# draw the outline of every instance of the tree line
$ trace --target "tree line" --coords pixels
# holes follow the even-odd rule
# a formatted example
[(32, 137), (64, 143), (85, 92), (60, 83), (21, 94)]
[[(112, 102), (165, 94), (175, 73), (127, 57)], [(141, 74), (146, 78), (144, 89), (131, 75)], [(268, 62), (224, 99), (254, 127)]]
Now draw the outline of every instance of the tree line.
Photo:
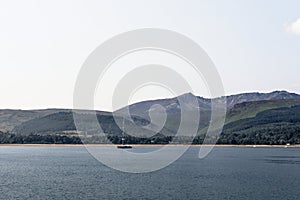
[[(187, 144), (190, 140), (190, 138), (180, 137), (182, 138), (177, 138), (176, 142), (173, 141), (174, 137), (161, 135), (155, 136), (148, 138), (142, 138), (134, 137), (129, 135), (121, 136), (120, 135), (96, 136), (81, 137), (73, 135), (45, 134), (47, 135), (32, 134), (26, 135), (19, 135), (7, 133), (0, 132), (0, 144), (80, 144), (84, 143), (89, 144), (106, 144), (110, 143), (117, 144), (121, 144), (124, 137), (125, 143), (130, 144), (167, 144), (171, 143), (178, 144)], [(280, 134), (276, 134), (272, 131), (263, 131), (259, 130), (256, 132), (251, 132), (251, 134), (243, 133), (237, 134), (239, 133), (228, 134), (222, 133), (218, 139), (216, 144), (229, 144), (252, 145), (256, 144), (277, 145), (283, 145), (288, 143), (293, 144), (300, 144), (300, 132), (284, 132)], [(192, 144), (202, 144), (206, 135), (198, 135), (192, 140)], [(211, 140), (212, 144), (216, 138), (207, 138), (208, 144)]]

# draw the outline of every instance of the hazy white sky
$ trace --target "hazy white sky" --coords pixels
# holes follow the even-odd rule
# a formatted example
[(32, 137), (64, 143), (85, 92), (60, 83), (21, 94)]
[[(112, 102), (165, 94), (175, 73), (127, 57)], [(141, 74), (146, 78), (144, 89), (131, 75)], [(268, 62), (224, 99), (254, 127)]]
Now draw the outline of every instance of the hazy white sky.
[[(222, 78), (226, 94), (254, 91), (266, 92), (281, 89), (300, 93), (300, 83), (299, 79), (300, 67), (300, 1), (249, 0), (245, 1), (232, 0), (217, 1), (211, 0), (205, 1), (153, 0), (149, 1), (131, 0), (126, 1), (122, 0), (99, 1), (82, 0), (22, 1), (6, 1), (0, 0), (0, 87), (1, 95), (0, 108), (16, 108), (27, 109), (36, 108), (63, 107), (72, 108), (73, 102), (73, 90), (76, 77), (82, 64), (89, 54), (100, 44), (113, 36), (126, 31), (141, 28), (160, 28), (173, 30), (188, 36), (204, 48), (215, 64)], [(102, 105), (98, 105), (97, 109), (110, 109), (108, 101)]]

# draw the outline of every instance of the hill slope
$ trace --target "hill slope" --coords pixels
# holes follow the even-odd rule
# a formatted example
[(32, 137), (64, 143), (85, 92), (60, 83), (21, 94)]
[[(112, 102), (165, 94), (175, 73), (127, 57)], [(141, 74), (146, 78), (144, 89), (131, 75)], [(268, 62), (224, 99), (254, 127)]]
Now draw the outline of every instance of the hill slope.
[(12, 130), (14, 127), (19, 125), (22, 124), (22, 123), (35, 118), (41, 117), (58, 112), (62, 112), (66, 110), (64, 109), (55, 109), (35, 110), (19, 110), (3, 109), (5, 110), (0, 110), (0, 131), (4, 132), (8, 132)]
[[(38, 135), (55, 134), (62, 134), (71, 133), (75, 134), (77, 131), (75, 126), (73, 117), (73, 113), (69, 111), (70, 112), (60, 112), (37, 118), (27, 121), (15, 127), (12, 131), (13, 134), (21, 135), (40, 134)], [(112, 114), (110, 113), (97, 112), (97, 118), (103, 132), (109, 135), (121, 135), (122, 131), (116, 123), (114, 118)], [(141, 117), (133, 117), (134, 124), (128, 120), (124, 120), (124, 126), (128, 133), (136, 131), (138, 125), (146, 125), (150, 123)], [(82, 114), (85, 120), (86, 134), (92, 135), (97, 134), (99, 130), (98, 130), (96, 125), (92, 123), (92, 121), (93, 115), (87, 113)], [(146, 136), (155, 134), (151, 130), (147, 129), (143, 129), (142, 133)], [(172, 131), (165, 128), (160, 133), (167, 135), (172, 135)], [(122, 120), (122, 116), (116, 117)]]

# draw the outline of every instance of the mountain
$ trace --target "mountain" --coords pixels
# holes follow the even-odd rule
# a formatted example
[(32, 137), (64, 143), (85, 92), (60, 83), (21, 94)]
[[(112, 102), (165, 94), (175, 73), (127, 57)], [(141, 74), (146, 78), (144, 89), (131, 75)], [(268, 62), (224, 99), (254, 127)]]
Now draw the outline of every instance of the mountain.
[[(273, 137), (267, 136), (273, 143), (284, 142), (297, 142), (298, 134), (295, 132), (298, 131), (298, 105), (300, 105), (300, 95), (283, 91), (277, 91), (269, 93), (246, 93), (235, 95), (227, 96), (227, 110), (226, 123), (221, 137), (219, 141), (223, 143), (252, 143), (256, 143), (259, 136), (265, 144), (267, 140), (263, 138), (264, 133), (276, 135)], [(92, 137), (98, 130), (94, 124), (90, 123), (91, 111), (87, 110), (53, 109), (46, 109), (44, 110), (0, 110), (0, 138), (6, 138), (5, 141), (11, 141), (9, 134), (27, 138), (26, 140), (18, 138), (16, 141), (28, 141), (28, 137), (34, 137), (31, 135), (39, 135), (39, 137), (44, 137), (43, 141), (56, 141), (60, 140), (69, 141), (64, 137), (75, 137), (82, 133), (77, 131), (73, 119), (73, 111), (84, 117), (86, 124), (86, 130)], [(160, 120), (163, 112), (167, 112), (165, 124), (159, 133), (160, 142), (162, 137), (164, 143), (168, 142), (177, 132), (181, 118), (181, 113), (178, 99), (180, 99), (188, 110), (193, 111), (200, 108), (200, 121), (198, 122), (188, 115), (188, 121), (191, 123), (199, 123), (198, 131), (199, 135), (196, 141), (200, 143), (204, 137), (210, 120), (211, 99), (201, 97), (197, 97), (190, 93), (181, 95), (177, 98), (161, 99), (141, 102), (133, 104), (128, 107), (132, 116), (133, 121), (124, 120), (127, 134), (140, 131), (145, 137), (154, 135), (159, 126), (158, 124), (151, 124), (149, 113), (152, 118)], [(118, 143), (122, 132), (116, 123), (114, 116), (121, 121), (126, 108), (122, 108), (114, 113), (98, 111), (96, 111), (98, 121), (102, 128), (104, 133), (113, 138), (112, 140)], [(64, 138), (49, 140), (48, 135), (58, 135)], [(281, 137), (283, 129), (286, 135), (287, 133), (293, 136), (283, 139)], [(152, 137), (152, 139), (142, 141), (146, 143), (158, 140)], [(191, 101), (196, 98), (198, 102), (197, 108)], [(276, 118), (276, 116), (285, 112), (284, 118)], [(42, 139), (36, 139), (29, 138), (31, 142)], [(134, 142), (139, 143), (140, 140), (134, 139)], [(283, 122), (278, 124), (278, 119)], [(260, 120), (264, 124), (258, 124)], [(291, 114), (289, 119), (287, 114)], [(253, 134), (258, 136), (253, 138)], [(78, 138), (74, 141), (78, 143)], [(133, 139), (129, 138), (132, 143)], [(149, 127), (141, 127), (141, 125)], [(271, 119), (269, 121), (265, 118)]]

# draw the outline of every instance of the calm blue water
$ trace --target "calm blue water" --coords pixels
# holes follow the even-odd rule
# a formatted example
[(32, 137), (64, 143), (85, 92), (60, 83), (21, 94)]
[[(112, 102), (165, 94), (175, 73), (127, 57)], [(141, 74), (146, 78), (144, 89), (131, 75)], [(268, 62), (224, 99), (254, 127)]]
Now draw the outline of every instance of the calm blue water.
[[(7, 199), (299, 199), (300, 193), (300, 148), (253, 148), (231, 147), (216, 147), (203, 161), (197, 158), (199, 147), (191, 147), (183, 157), (168, 167), (156, 172), (144, 174), (127, 174), (113, 170), (103, 165), (88, 154), (84, 147), (0, 147), (0, 199)], [(154, 147), (135, 147), (147, 151)]]

